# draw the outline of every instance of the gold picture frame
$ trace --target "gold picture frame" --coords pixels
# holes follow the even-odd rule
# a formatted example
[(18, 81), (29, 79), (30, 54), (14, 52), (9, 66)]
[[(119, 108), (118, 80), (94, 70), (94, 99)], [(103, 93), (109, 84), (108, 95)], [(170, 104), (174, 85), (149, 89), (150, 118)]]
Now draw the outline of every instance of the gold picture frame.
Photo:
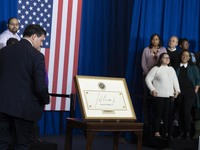
[(92, 76), (88, 76), (76, 75), (74, 79), (75, 79), (75, 84), (77, 89), (78, 97), (82, 114), (84, 120), (88, 121), (92, 120), (92, 121), (96, 120), (107, 121), (135, 121), (136, 117), (135, 113), (129, 93), (126, 82), (124, 78), (100, 77)]

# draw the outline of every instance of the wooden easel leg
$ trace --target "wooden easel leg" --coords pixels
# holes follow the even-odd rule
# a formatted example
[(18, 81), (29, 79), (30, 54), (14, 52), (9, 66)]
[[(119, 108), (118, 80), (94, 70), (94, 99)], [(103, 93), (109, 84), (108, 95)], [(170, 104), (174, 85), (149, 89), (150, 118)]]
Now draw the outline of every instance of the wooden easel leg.
[(72, 148), (72, 137), (73, 139), (72, 132), (72, 128), (67, 126), (66, 131), (65, 144), (65, 148), (63, 149), (67, 150), (71, 150)]
[(142, 150), (142, 132), (134, 132), (137, 136), (137, 150)]
[(87, 141), (86, 150), (91, 150), (92, 148), (92, 144), (94, 135), (93, 132), (87, 132), (86, 135), (87, 133), (86, 137), (87, 135)]
[(114, 136), (113, 141), (113, 150), (118, 150), (118, 146), (119, 136), (119, 132), (113, 132)]

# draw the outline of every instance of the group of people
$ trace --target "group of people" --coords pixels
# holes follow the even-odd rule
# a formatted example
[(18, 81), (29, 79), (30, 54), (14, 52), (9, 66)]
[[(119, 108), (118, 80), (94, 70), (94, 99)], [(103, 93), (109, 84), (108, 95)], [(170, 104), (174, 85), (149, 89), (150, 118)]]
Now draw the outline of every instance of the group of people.
[[(159, 34), (153, 34), (151, 37), (149, 46), (143, 50), (141, 66), (142, 66), (144, 79), (144, 92), (145, 98), (143, 102), (144, 106), (144, 123), (152, 125), (153, 129), (153, 137), (168, 137), (172, 135), (171, 131), (169, 131), (173, 120), (177, 122), (178, 126), (179, 133), (176, 138), (190, 139), (191, 138), (197, 139), (200, 135), (200, 116), (195, 118), (192, 110), (200, 107), (199, 102), (199, 97), (198, 95), (200, 83), (200, 72), (199, 67), (197, 61), (200, 59), (194, 55), (196, 54), (191, 53), (189, 49), (189, 42), (187, 38), (178, 39), (178, 37), (174, 36), (170, 37), (167, 48), (163, 47)], [(191, 126), (193, 122), (195, 131), (191, 136)], [(160, 133), (161, 121), (163, 124), (164, 131), (162, 134)], [(178, 51), (178, 45), (180, 48)]]
[(0, 150), (7, 150), (10, 145), (13, 145), (14, 149), (19, 150), (30, 150), (30, 144), (32, 140), (34, 132), (34, 126), (37, 125), (37, 122), (40, 118), (44, 109), (44, 105), (49, 103), (49, 98), (47, 78), (45, 66), (45, 60), (44, 56), (40, 51), (41, 48), (46, 35), (46, 32), (40, 25), (34, 24), (27, 25), (23, 33), (23, 38), (20, 39), (17, 33), (19, 26), (19, 22), (17, 18), (9, 18), (7, 25), (8, 29), (0, 34), (0, 104)]

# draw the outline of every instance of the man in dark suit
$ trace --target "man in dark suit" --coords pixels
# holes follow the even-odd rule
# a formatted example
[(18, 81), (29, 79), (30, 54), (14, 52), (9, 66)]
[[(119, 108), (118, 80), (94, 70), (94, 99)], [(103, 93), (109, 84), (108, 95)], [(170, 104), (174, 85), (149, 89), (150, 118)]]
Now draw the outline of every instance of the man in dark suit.
[[(45, 64), (44, 55), (37, 49), (40, 49), (46, 35), (46, 31), (42, 27), (38, 25), (28, 25), (25, 29), (23, 34), (23, 38), (17, 43), (13, 45), (7, 46), (0, 50), (0, 150), (7, 150), (9, 144), (12, 138), (15, 142), (15, 150), (29, 150), (33, 126), (34, 122), (40, 119), (41, 116), (44, 109), (44, 105), (49, 103), (49, 98), (48, 89), (46, 81)], [(10, 133), (13, 128), (15, 132), (14, 136), (12, 137)]]

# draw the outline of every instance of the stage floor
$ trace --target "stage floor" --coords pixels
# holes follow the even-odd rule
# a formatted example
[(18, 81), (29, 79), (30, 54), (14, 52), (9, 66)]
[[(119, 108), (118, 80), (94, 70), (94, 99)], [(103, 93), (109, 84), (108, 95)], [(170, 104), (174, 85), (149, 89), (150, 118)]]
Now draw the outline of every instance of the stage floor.
[[(93, 150), (112, 150), (112, 143), (113, 137), (111, 136), (107, 136), (97, 135), (94, 137), (93, 144)], [(63, 135), (59, 136), (41, 136), (41, 139), (44, 141), (52, 142), (53, 143), (57, 143), (57, 150), (64, 150), (64, 146), (65, 136)], [(74, 135), (73, 138), (73, 143), (72, 150), (85, 150), (86, 146), (86, 140), (84, 136), (82, 135)], [(132, 143), (129, 143), (123, 139), (120, 139), (119, 142), (119, 150), (130, 150), (137, 149), (137, 145)], [(144, 146), (143, 145), (142, 150), (155, 150), (155, 149), (148, 147)]]
[[(197, 140), (182, 140), (172, 139), (171, 144), (168, 148), (168, 146), (161, 146), (162, 143), (166, 143), (166, 141), (164, 141), (160, 139), (161, 140), (157, 140), (151, 141), (153, 143), (143, 143), (142, 150), (197, 150), (198, 142)], [(95, 135), (93, 142), (93, 146), (92, 150), (112, 150), (113, 137), (110, 135)], [(61, 136), (41, 136), (41, 140), (44, 141), (53, 143), (57, 144), (57, 150), (64, 150), (64, 146), (65, 136), (63, 135), (59, 135)], [(86, 148), (86, 140), (84, 136), (85, 135), (73, 135), (73, 143), (72, 150), (85, 150)], [(137, 149), (137, 146), (135, 142), (131, 143), (127, 141), (122, 138), (120, 138), (119, 143), (119, 150), (130, 150)]]

